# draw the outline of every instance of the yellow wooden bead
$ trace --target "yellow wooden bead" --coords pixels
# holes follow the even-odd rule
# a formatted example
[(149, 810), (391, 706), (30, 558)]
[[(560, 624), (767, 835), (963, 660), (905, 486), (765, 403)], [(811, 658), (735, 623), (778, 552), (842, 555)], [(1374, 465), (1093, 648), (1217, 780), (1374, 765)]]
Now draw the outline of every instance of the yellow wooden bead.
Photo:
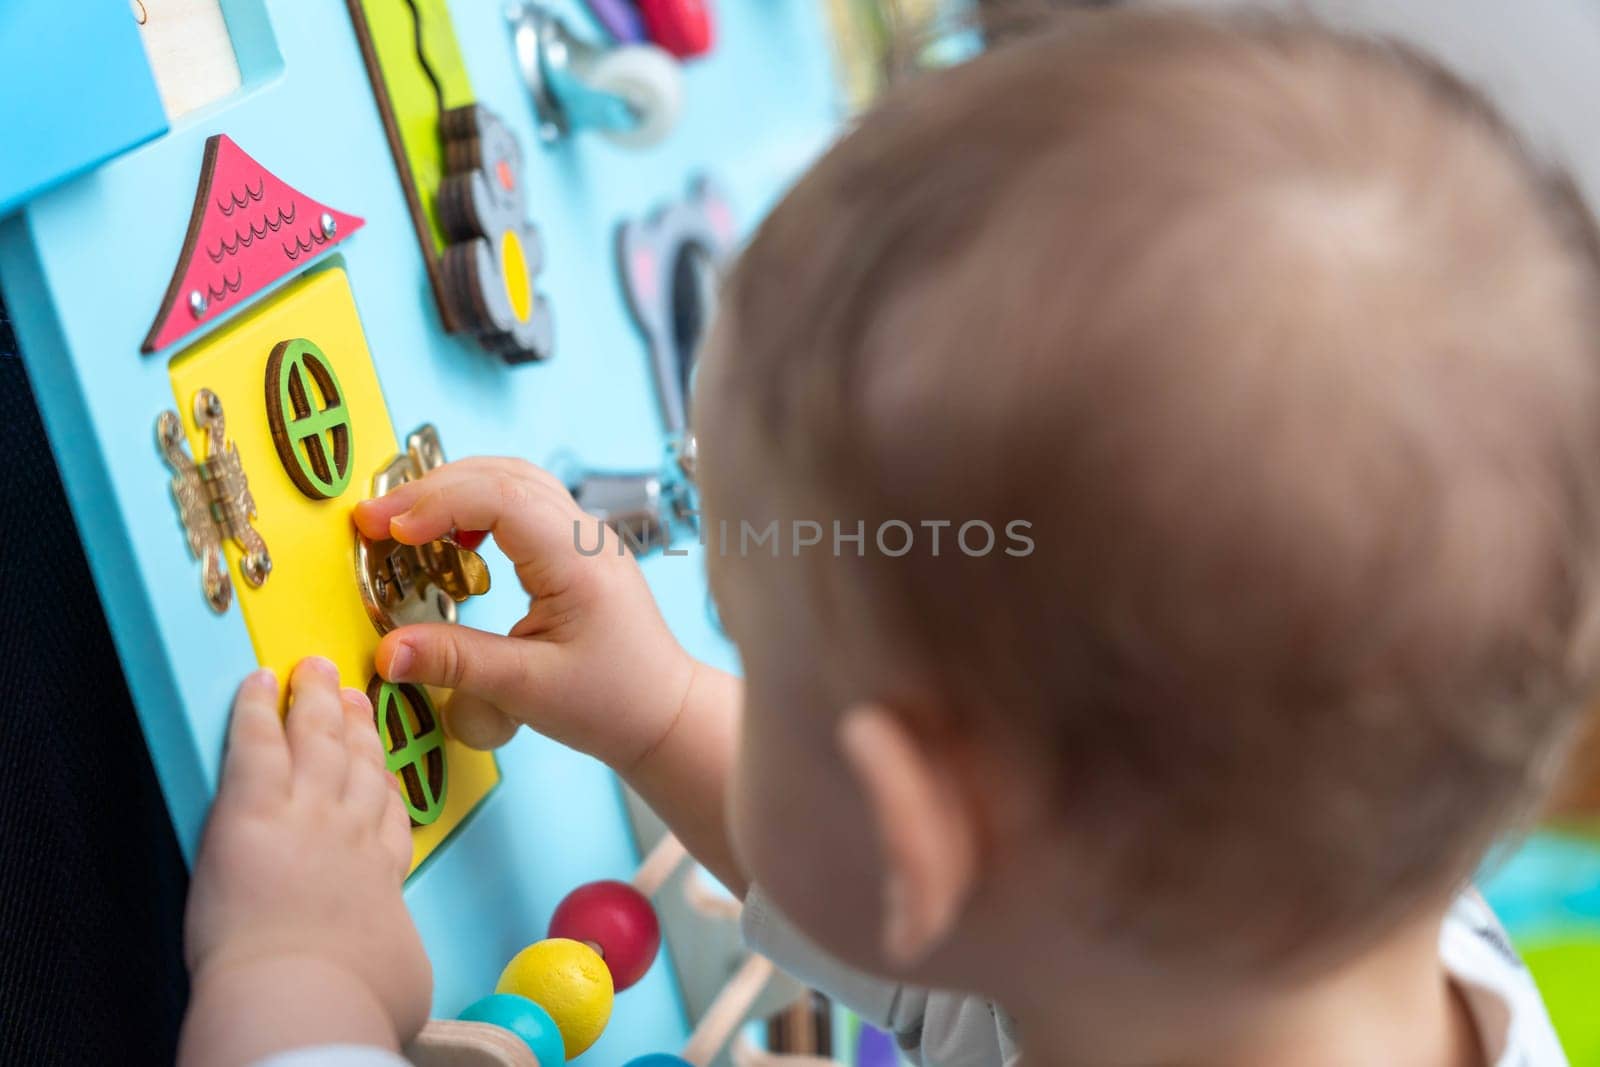
[(544, 1007), (561, 1031), (568, 1060), (581, 1056), (598, 1038), (608, 1023), (614, 998), (613, 979), (603, 959), (588, 945), (568, 939), (552, 938), (530, 945), (512, 958), (499, 977), (495, 992), (521, 995)]

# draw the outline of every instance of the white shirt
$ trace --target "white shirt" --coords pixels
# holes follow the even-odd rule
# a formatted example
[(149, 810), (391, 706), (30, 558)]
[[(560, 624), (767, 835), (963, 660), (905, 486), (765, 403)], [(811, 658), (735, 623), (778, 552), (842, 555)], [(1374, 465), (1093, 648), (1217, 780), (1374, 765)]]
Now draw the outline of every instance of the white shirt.
[(1535, 983), (1487, 903), (1473, 890), (1457, 898), (1442, 927), (1439, 941), (1441, 960), (1461, 992), (1475, 1022), (1492, 1067), (1566, 1067), (1567, 1061)]
[[(833, 960), (784, 919), (757, 889), (750, 890), (742, 921), (749, 946), (773, 960), (779, 967), (856, 1011), (864, 1020), (894, 1035), (907, 1058), (922, 1067), (1016, 1067), (1021, 1061), (1015, 1028), (1004, 1012), (978, 997), (921, 990), (869, 977)], [(1536, 987), (1486, 903), (1475, 891), (1457, 898), (1440, 929), (1439, 950), (1442, 963), (1457, 984), (1477, 1026), (1491, 1067), (1569, 1067)]]

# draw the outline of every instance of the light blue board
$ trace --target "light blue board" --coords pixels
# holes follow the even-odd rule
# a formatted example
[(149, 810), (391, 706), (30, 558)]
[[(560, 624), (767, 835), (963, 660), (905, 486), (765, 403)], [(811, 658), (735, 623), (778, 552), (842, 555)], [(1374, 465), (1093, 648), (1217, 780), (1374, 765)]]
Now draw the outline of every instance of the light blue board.
[[(181, 843), (191, 857), (214, 784), (231, 691), (255, 663), (240, 612), (210, 613), (168, 495), (168, 474), (152, 442), (155, 415), (174, 404), (163, 354), (142, 356), (137, 348), (159, 305), (187, 224), (205, 137), (222, 131), (295, 188), (368, 221), (331, 259), (346, 266), (396, 430), (434, 421), (451, 455), (508, 454), (615, 469), (645, 469), (661, 462), (662, 426), (645, 351), (625, 312), (612, 257), (615, 225), (683, 192), (694, 173), (714, 173), (747, 227), (833, 135), (839, 118), (822, 9), (818, 0), (721, 0), (717, 54), (688, 68), (685, 119), (669, 142), (644, 154), (614, 148), (593, 137), (549, 151), (536, 143), (531, 107), (514, 71), (510, 41), (497, 0), (455, 0), (455, 24), (478, 98), (512, 124), (528, 155), (530, 213), (547, 241), (543, 285), (557, 313), (558, 353), (548, 364), (511, 368), (440, 331), (414, 232), (343, 0), (267, 1), (233, 0), (226, 8), (247, 82), (240, 94), (180, 120), (169, 134), (43, 196), (0, 226), (0, 280)], [(614, 778), (600, 766), (536, 737), (523, 735), (501, 752), (502, 784), (406, 890), (436, 970), (435, 1013), (449, 1016), (490, 990), (504, 961), (542, 933), (556, 901), (584, 880), (628, 876), (638, 863)], [(609, 1067), (640, 1053), (680, 1048), (686, 1028), (669, 970), (660, 966), (619, 1000), (611, 1029), (582, 1063)], [(693, 652), (726, 667), (734, 658), (708, 618), (701, 559), (652, 559), (645, 567), (673, 628)], [(495, 590), (464, 608), (464, 623), (503, 631), (526, 610), (507, 562), (491, 551)], [(0, 70), (0, 92), (16, 93), (8, 71)], [(577, 7), (556, 5), (583, 25)]]
[(0, 109), (0, 217), (31, 197), (167, 130), (167, 120), (128, 0), (73, 0), (69, 4), (44, 0), (3, 0), (0, 4), (0, 86), (7, 87), (6, 105)]

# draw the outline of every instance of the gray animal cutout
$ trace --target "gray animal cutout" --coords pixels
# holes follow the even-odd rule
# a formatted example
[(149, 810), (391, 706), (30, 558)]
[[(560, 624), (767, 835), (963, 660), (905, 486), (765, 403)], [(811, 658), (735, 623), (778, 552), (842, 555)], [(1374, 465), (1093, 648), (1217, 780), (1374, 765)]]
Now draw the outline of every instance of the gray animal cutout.
[(439, 123), (445, 149), (447, 175), (439, 186), (437, 205), (440, 222), (450, 243), (441, 257), (442, 285), (453, 312), (482, 345), (514, 364), (547, 358), (553, 349), (553, 325), (549, 303), (534, 284), (543, 265), (542, 241), (536, 228), (527, 221), (522, 150), (512, 131), (494, 114), (481, 106), (469, 105), (445, 111)]
[(697, 349), (714, 313), (717, 281), (734, 247), (735, 222), (727, 201), (707, 178), (692, 181), (687, 198), (665, 206), (645, 219), (625, 221), (618, 233), (619, 266), (628, 307), (646, 342), (669, 439), (681, 440), (687, 431), (689, 384)]

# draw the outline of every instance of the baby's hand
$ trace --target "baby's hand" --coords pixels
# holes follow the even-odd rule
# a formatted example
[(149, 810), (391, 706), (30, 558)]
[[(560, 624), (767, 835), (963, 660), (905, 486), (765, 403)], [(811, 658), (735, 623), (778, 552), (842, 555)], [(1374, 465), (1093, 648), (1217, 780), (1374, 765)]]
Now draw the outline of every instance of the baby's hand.
[(218, 792), (197, 857), (186, 915), (186, 951), (194, 991), (184, 1028), (181, 1063), (243, 1062), (291, 1046), (325, 1043), (379, 1044), (393, 1048), (412, 1037), (428, 1017), (431, 994), (430, 967), (400, 892), (411, 854), (409, 826), (394, 778), (386, 770), (370, 704), (359, 690), (340, 690), (336, 669), (327, 660), (307, 659), (294, 668), (287, 724), (279, 719), (277, 681), (268, 671), (247, 678), (236, 699)]
[(580, 555), (575, 537), (580, 526), (586, 552), (594, 542), (598, 520), (584, 513), (558, 479), (529, 463), (510, 459), (478, 458), (447, 464), (377, 500), (358, 504), (354, 518), (363, 535), (419, 545), (459, 530), (490, 529), (532, 599), (528, 613), (503, 637), (447, 624), (407, 626), (386, 636), (376, 656), (380, 673), (390, 680), (434, 685), (456, 690), (445, 712), (451, 734), (483, 749), (503, 743), (521, 723), (626, 772), (657, 745), (673, 726), (695, 674), (695, 664), (670, 633), (632, 555), (618, 553), (617, 535), (608, 528), (603, 552)]

